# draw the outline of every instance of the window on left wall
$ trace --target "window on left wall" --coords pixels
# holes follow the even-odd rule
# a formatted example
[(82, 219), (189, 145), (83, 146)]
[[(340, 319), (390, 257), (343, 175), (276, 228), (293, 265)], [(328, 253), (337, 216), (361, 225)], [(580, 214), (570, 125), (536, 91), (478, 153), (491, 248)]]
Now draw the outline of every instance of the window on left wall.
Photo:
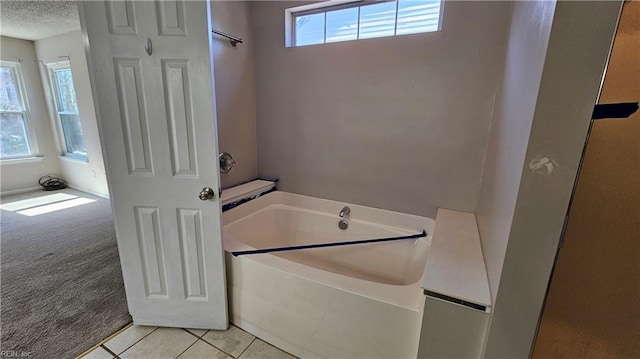
[(73, 82), (73, 78), (69, 61), (47, 64), (51, 84), (54, 103), (61, 136), (61, 142), (63, 149), (63, 154), (68, 157), (86, 161), (88, 160), (86, 150), (78, 109), (76, 94)]
[(2, 61), (0, 64), (0, 160), (4, 160), (21, 158), (33, 156), (35, 151), (30, 133), (29, 122), (29, 113), (24, 90), (24, 83), (22, 77), (20, 62)]

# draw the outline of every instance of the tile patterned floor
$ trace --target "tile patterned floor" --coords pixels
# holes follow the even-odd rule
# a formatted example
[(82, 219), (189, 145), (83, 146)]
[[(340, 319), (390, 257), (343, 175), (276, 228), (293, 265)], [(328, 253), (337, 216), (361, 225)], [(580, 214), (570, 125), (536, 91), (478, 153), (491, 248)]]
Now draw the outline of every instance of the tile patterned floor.
[(154, 327), (133, 325), (99, 346), (84, 356), (83, 359), (129, 359), (133, 358), (146, 359), (201, 359), (205, 358), (226, 359), (251, 359), (255, 358), (268, 359), (294, 359), (295, 357), (232, 325), (228, 330), (224, 331)]

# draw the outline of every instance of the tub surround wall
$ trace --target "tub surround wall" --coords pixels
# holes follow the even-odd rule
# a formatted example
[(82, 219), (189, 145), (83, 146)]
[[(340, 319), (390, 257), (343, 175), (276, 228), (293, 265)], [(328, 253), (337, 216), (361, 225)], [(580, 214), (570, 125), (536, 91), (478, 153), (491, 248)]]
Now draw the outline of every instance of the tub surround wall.
[(10, 160), (0, 162), (1, 179), (0, 184), (0, 193), (7, 194), (41, 188), (38, 183), (38, 179), (45, 174), (60, 174), (60, 167), (58, 163), (56, 146), (52, 135), (52, 131), (40, 77), (40, 71), (33, 41), (22, 40), (3, 36), (0, 37), (1, 55), (2, 60), (11, 61), (23, 60), (21, 67), (29, 109), (29, 122), (36, 136), (35, 141), (38, 145), (39, 155), (44, 156), (33, 161)]
[(555, 2), (543, 1), (525, 1), (514, 3), (504, 63), (504, 71), (496, 101), (493, 115), (489, 143), (477, 211), (477, 219), (487, 268), (492, 299), (496, 296), (497, 290), (510, 231), (521, 177), (542, 74), (555, 6)]
[(256, 50), (256, 73), (258, 140), (258, 172), (260, 176), (280, 178), (279, 188), (287, 191), (403, 212), (434, 217), (438, 206), (473, 211), (477, 203), (494, 97), (500, 74), (511, 4), (504, 2), (446, 2), (444, 6), (443, 30), (438, 32), (301, 47), (284, 48), (284, 11), (292, 2), (252, 2), (251, 10)]
[[(518, 192), (501, 275), (497, 292), (485, 354), (489, 358), (518, 358), (529, 357), (555, 256), (591, 117), (614, 34), (621, 5), (619, 1), (585, 2), (579, 3), (560, 1), (556, 4), (540, 86)], [(535, 164), (546, 156), (552, 164), (552, 170), (537, 170)]]
[(226, 38), (214, 35), (213, 51), (218, 138), (220, 152), (228, 152), (235, 158), (236, 166), (228, 173), (220, 175), (221, 186), (225, 188), (249, 181), (257, 177), (257, 152), (254, 71), (254, 45), (253, 33), (251, 29), (251, 15), (250, 3), (245, 1), (211, 1), (213, 28), (242, 38), (245, 42), (233, 48)]
[[(58, 56), (68, 56), (71, 68), (77, 100), (79, 113), (88, 160), (88, 162), (62, 156), (58, 157), (61, 174), (68, 182), (70, 187), (103, 197), (108, 197), (108, 188), (105, 169), (90, 83), (88, 70), (81, 31), (75, 31), (69, 33), (58, 35), (44, 39), (35, 41), (35, 47), (39, 59), (46, 63), (50, 63), (62, 61)], [(46, 67), (41, 66), (41, 79), (47, 101), (52, 126), (57, 126), (58, 120), (51, 93), (49, 76)], [(60, 154), (64, 145), (60, 137), (59, 142)], [(58, 136), (53, 131), (52, 136)]]

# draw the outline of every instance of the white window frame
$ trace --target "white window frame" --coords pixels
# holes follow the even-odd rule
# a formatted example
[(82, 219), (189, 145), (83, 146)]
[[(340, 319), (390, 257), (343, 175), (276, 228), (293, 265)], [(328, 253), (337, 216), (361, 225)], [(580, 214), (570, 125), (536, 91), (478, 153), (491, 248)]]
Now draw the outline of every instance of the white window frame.
[[(321, 13), (326, 13), (331, 11), (352, 8), (359, 8), (366, 5), (389, 2), (396, 2), (396, 26), (397, 28), (398, 6), (398, 0), (330, 0), (321, 2), (285, 9), (285, 47), (301, 47), (309, 45), (296, 45), (296, 17)], [(443, 12), (445, 0), (440, 0), (440, 12), (437, 30), (428, 32), (417, 32), (413, 34), (427, 33), (441, 31), (442, 27)], [(360, 40), (387, 37), (403, 36), (406, 34), (397, 34), (394, 28), (394, 35), (386, 36), (349, 40), (347, 41), (356, 41)], [(335, 42), (326, 42), (326, 37), (324, 42), (313, 45), (325, 45)], [(325, 38), (326, 36), (326, 14), (325, 16)]]
[(14, 61), (0, 60), (0, 67), (10, 68), (12, 73), (12, 78), (17, 89), (17, 93), (20, 103), (22, 106), (22, 111), (0, 111), (3, 113), (18, 113), (22, 114), (27, 138), (27, 144), (30, 153), (25, 155), (8, 156), (0, 157), (0, 161), (9, 161), (27, 158), (39, 157), (38, 147), (34, 130), (30, 122), (30, 113), (28, 99), (26, 95), (26, 87), (24, 83), (23, 75), (20, 61)]
[[(72, 73), (73, 78), (73, 72), (71, 69), (70, 61), (66, 60), (46, 64), (50, 88), (53, 114), (55, 119), (54, 127), (56, 128), (58, 142), (61, 155), (68, 158), (85, 162), (89, 162), (87, 154), (83, 155), (67, 151), (67, 145), (64, 130), (62, 123), (61, 114), (70, 114), (77, 115), (80, 119), (79, 109), (77, 113), (60, 111), (60, 101), (57, 86), (57, 81), (55, 77), (55, 71), (60, 70), (69, 69)], [(77, 93), (76, 95), (76, 104), (77, 102)], [(83, 138), (84, 136), (84, 130), (83, 132)]]

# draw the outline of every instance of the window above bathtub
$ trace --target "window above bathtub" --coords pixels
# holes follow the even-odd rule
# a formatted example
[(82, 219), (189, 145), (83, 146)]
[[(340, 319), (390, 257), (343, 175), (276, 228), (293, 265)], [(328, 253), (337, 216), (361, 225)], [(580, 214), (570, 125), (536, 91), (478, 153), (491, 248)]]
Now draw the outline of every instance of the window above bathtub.
[(442, 9), (442, 0), (403, 0), (349, 1), (335, 0), (310, 4), (286, 9), (285, 18), (285, 43), (287, 47), (295, 47), (372, 38), (396, 36), (410, 34), (439, 31), (441, 27)]

